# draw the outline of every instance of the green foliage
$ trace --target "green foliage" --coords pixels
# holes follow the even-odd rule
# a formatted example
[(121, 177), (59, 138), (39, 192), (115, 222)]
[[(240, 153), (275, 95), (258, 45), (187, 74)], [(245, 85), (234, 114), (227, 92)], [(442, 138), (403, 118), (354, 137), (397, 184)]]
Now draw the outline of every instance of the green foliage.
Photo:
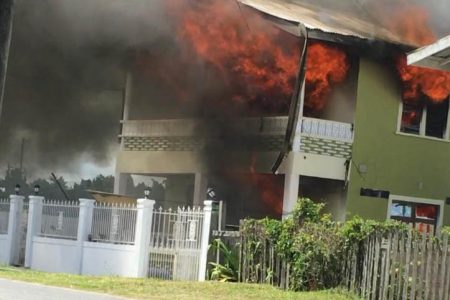
[(255, 220), (245, 220), (241, 228), (241, 232), (246, 242), (246, 246), (243, 250), (245, 256), (251, 261), (259, 262), (256, 258), (261, 252), (259, 245), (265, 242), (273, 245), (277, 255), (289, 263), (291, 267), (289, 288), (293, 290), (313, 290), (333, 288), (338, 286), (341, 281), (341, 271), (344, 263), (347, 259), (350, 252), (361, 249), (363, 241), (372, 234), (378, 234), (385, 235), (392, 232), (406, 232), (408, 228), (405, 224), (391, 221), (385, 222), (379, 222), (356, 217), (342, 224), (332, 221), (329, 215), (322, 214), (324, 204), (318, 204), (308, 199), (299, 199), (291, 216), (281, 221), (269, 219)]
[(238, 258), (235, 251), (226, 245), (219, 239), (215, 239), (211, 244), (209, 249), (216, 253), (217, 250), (222, 257), (224, 262), (223, 264), (212, 262), (208, 263), (212, 266), (211, 272), (210, 279), (223, 282), (237, 282), (238, 278), (238, 273), (239, 263)]

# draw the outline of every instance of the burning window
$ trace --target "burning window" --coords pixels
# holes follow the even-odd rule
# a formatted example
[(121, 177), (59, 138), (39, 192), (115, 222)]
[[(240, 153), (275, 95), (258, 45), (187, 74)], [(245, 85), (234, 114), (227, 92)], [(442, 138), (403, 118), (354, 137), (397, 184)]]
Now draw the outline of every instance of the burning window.
[(415, 228), (421, 232), (431, 233), (435, 233), (436, 228), (440, 210), (438, 205), (434, 205), (425, 203), (420, 203), (403, 201), (393, 200), (390, 210), (390, 218), (396, 220), (407, 223), (413, 228)]
[(400, 128), (400, 132), (444, 139), (449, 139), (449, 100), (448, 100), (438, 102), (426, 101), (404, 101), (402, 107), (402, 114)]

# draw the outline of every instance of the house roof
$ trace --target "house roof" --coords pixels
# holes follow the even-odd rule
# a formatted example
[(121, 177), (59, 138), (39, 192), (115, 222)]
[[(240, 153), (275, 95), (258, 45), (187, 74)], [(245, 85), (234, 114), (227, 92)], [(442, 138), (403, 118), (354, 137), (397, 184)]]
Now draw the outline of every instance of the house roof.
[(448, 71), (450, 72), (450, 35), (445, 37), (430, 45), (416, 50), (412, 52), (407, 55), (407, 60), (408, 64), (413, 65)]
[(308, 29), (317, 31), (368, 40), (380, 40), (395, 44), (410, 46), (417, 46), (408, 41), (395, 33), (382, 26), (366, 9), (359, 1), (332, 1), (318, 0), (314, 1), (306, 0), (238, 0), (239, 2), (272, 16), (294, 23), (301, 23)]

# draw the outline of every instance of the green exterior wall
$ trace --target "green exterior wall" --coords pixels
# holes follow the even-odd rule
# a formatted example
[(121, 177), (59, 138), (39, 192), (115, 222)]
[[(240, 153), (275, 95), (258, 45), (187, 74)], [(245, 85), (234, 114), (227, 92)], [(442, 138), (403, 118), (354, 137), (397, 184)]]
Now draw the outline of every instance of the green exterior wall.
[[(396, 75), (392, 70), (384, 67), (381, 63), (361, 58), (359, 74), (355, 120), (355, 136), (352, 155), (353, 164), (351, 173), (347, 199), (347, 207), (348, 215), (358, 215), (365, 218), (385, 220), (387, 216), (388, 200), (384, 199), (360, 196), (360, 188), (364, 187), (376, 189), (387, 190), (396, 195), (433, 199), (445, 201), (450, 195), (450, 143), (413, 136), (408, 136), (396, 134), (397, 128), (399, 105), (401, 98), (400, 89)], [(450, 225), (450, 209), (449, 205), (444, 205), (443, 225)], [(361, 175), (357, 172), (358, 164), (366, 164), (367, 172)]]

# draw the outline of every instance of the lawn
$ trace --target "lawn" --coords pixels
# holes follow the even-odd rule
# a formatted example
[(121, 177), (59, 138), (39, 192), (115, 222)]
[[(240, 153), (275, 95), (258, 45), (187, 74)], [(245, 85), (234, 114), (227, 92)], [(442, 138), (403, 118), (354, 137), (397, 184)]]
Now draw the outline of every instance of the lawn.
[(10, 279), (44, 284), (49, 285), (105, 293), (137, 299), (184, 299), (188, 300), (207, 299), (256, 299), (275, 299), (279, 300), (288, 299), (315, 300), (331, 299), (342, 300), (356, 299), (357, 298), (332, 291), (301, 293), (287, 292), (265, 285), (239, 284), (212, 282), (210, 281), (201, 283), (195, 282), (166, 281), (151, 279), (131, 279), (115, 277), (97, 277), (46, 273), (11, 267), (0, 267), (0, 278)]

